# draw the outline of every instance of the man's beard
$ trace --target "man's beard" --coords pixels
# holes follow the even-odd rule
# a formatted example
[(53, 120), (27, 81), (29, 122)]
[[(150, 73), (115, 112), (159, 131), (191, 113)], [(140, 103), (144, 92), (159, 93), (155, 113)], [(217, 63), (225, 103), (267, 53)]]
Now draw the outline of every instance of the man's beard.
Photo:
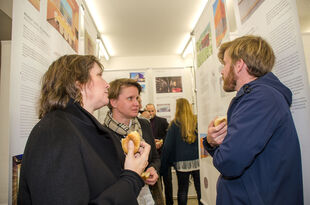
[(234, 68), (235, 67), (231, 66), (228, 74), (225, 79), (223, 76), (224, 85), (223, 86), (224, 91), (228, 92), (232, 92), (235, 91), (236, 83), (236, 76), (234, 72)]

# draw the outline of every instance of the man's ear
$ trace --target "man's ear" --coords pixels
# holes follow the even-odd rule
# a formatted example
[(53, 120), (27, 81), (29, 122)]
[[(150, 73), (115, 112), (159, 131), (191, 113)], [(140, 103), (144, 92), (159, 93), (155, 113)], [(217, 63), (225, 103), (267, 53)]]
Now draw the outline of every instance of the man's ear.
[(236, 73), (240, 73), (240, 72), (244, 70), (242, 69), (247, 69), (247, 67), (243, 60), (241, 59), (240, 59), (235, 63)]

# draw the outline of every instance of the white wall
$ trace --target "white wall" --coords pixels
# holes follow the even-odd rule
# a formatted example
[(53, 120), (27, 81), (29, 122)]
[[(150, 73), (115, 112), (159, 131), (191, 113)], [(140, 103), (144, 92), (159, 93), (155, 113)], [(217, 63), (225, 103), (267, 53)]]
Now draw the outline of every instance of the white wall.
[(304, 50), (306, 64), (307, 68), (308, 77), (309, 87), (310, 85), (310, 33), (302, 33), (302, 38)]
[(0, 98), (0, 114), (1, 112), (0, 119), (0, 204), (8, 204), (8, 194), (9, 162), (9, 105), (9, 92), (8, 92), (10, 76), (10, 71), (11, 41), (1, 41), (1, 75)]

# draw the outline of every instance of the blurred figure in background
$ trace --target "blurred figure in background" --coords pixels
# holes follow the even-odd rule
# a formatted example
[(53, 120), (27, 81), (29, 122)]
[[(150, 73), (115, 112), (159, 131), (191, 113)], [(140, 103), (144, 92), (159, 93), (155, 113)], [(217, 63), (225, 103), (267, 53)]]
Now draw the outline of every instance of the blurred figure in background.
[[(162, 148), (163, 143), (166, 137), (168, 126), (169, 125), (166, 118), (158, 117), (156, 114), (156, 109), (154, 105), (150, 103), (146, 105), (146, 109), (145, 109), (150, 115), (150, 120), (152, 128), (153, 135), (155, 138), (156, 148), (160, 156), (161, 156)], [(172, 180), (171, 167), (168, 167), (168, 169), (164, 176), (162, 176), (164, 184), (165, 196), (166, 205), (172, 205), (173, 203), (173, 193)]]
[(164, 144), (161, 159), (161, 174), (165, 176), (166, 172), (168, 171), (168, 167), (173, 165), (176, 171), (178, 183), (178, 193), (177, 195), (178, 205), (186, 205), (187, 201), (189, 184), (189, 179), (190, 175), (193, 177), (195, 189), (197, 194), (198, 204), (203, 204), (200, 202), (201, 196), (200, 185), (199, 158), (197, 130), (197, 117), (193, 113), (192, 108), (187, 99), (183, 98), (179, 98), (176, 102), (176, 109), (175, 118), (171, 121)]
[(139, 114), (141, 115), (137, 116), (144, 119), (148, 119), (146, 120), (150, 121), (150, 114), (146, 109), (142, 109), (143, 105), (142, 107), (142, 100), (140, 95), (138, 99), (139, 105)]

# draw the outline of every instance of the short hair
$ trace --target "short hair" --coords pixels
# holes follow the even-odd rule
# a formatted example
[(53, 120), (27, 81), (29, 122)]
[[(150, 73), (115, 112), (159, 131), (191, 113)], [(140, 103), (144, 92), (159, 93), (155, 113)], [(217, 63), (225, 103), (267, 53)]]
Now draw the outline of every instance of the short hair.
[[(110, 81), (110, 86), (109, 90), (108, 97), (110, 100), (113, 99), (118, 99), (119, 96), (122, 89), (123, 88), (130, 87), (132, 86), (137, 88), (138, 90), (139, 95), (142, 89), (141, 86), (136, 80), (127, 78), (120, 78), (122, 79), (117, 79), (111, 82)], [(109, 102), (108, 106), (111, 110), (113, 108)]]
[(152, 103), (148, 103), (145, 107), (149, 106), (153, 106), (155, 109), (155, 105)]
[(235, 65), (236, 62), (241, 59), (244, 61), (248, 68), (248, 73), (253, 76), (258, 77), (262, 76), (271, 71), (274, 65), (275, 61), (275, 56), (272, 47), (268, 43), (268, 42), (259, 36), (247, 35), (248, 36), (243, 36), (235, 39), (235, 40), (228, 42), (222, 44), (219, 50), (218, 57), (221, 63), (223, 64), (224, 54), (226, 50), (232, 61), (232, 65)]
[(64, 109), (67, 105), (71, 97), (75, 102), (79, 102), (82, 106), (82, 96), (79, 88), (77, 88), (76, 83), (85, 84), (89, 81), (90, 77), (90, 69), (92, 69), (95, 63), (103, 70), (103, 66), (95, 56), (91, 55), (64, 55), (56, 60), (51, 64), (46, 72), (43, 76), (41, 82), (42, 86), (39, 101), (39, 120), (49, 112), (56, 109)]

